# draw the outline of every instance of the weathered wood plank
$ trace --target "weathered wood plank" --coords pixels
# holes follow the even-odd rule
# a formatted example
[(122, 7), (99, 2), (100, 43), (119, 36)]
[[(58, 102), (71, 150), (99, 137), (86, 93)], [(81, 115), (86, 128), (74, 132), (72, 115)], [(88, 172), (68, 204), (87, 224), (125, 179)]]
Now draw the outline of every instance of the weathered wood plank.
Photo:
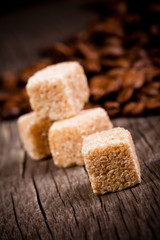
[(113, 121), (115, 126), (121, 126), (130, 130), (133, 136), (136, 146), (137, 153), (139, 158), (142, 172), (142, 184), (120, 192), (107, 194), (103, 196), (98, 196), (93, 193), (84, 167), (74, 167), (66, 169), (59, 168), (54, 165), (52, 159), (39, 162), (32, 161), (23, 151), (18, 135), (17, 127), (15, 121), (0, 123), (0, 152), (1, 156), (0, 163), (0, 196), (1, 200), (0, 209), (0, 225), (1, 239), (138, 239), (159, 239), (160, 207), (160, 162), (159, 145), (160, 127), (159, 129), (160, 116), (143, 118), (117, 119)]

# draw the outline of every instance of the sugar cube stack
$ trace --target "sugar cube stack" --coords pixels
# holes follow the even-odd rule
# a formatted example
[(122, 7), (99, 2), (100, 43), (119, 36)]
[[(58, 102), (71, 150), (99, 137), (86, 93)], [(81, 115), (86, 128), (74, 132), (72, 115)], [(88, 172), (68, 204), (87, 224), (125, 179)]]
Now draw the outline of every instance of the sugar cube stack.
[(79, 63), (75, 62), (65, 62), (49, 66), (40, 71), (36, 73), (29, 79), (26, 87), (28, 94), (30, 98), (30, 102), (34, 112), (21, 116), (18, 121), (19, 133), (24, 147), (30, 156), (35, 160), (39, 160), (51, 154), (50, 153), (48, 142), (48, 130), (54, 120), (58, 120), (68, 118), (77, 114), (78, 114), (88, 100), (89, 96), (89, 90), (86, 76), (82, 67)]
[(48, 141), (48, 131), (53, 122), (47, 119), (43, 119), (39, 118), (35, 112), (30, 112), (32, 113), (25, 114), (21, 116), (18, 120), (18, 124), (19, 132), (21, 139), (22, 142), (25, 149), (33, 160), (40, 160), (51, 155), (50, 152)]
[(131, 134), (130, 135), (129, 131), (122, 128), (114, 128), (107, 131), (103, 131), (99, 133), (93, 134), (85, 138), (83, 144), (82, 153), (91, 184), (94, 193), (99, 194), (104, 194), (108, 192), (114, 192), (120, 190), (133, 186), (140, 183), (141, 179), (140, 172), (140, 168)]
[(49, 131), (49, 143), (51, 151), (55, 164), (61, 167), (68, 167), (74, 165), (83, 165), (84, 163), (81, 151), (83, 139), (86, 136), (92, 133), (112, 128), (112, 124), (105, 110), (101, 108), (94, 108), (96, 109), (85, 110), (81, 111), (78, 115), (69, 119), (64, 120), (55, 122), (51, 127)]
[(89, 100), (89, 90), (86, 77), (83, 69), (81, 65), (77, 62), (64, 62), (53, 65), (49, 66), (40, 71), (36, 73), (28, 80), (27, 87), (27, 91), (30, 99), (30, 103), (32, 108), (40, 117), (44, 118), (48, 118), (52, 120), (62, 120), (73, 116), (77, 114), (83, 108), (85, 103)]
[(86, 165), (92, 188), (94, 193), (99, 194), (103, 194), (120, 190), (133, 186), (141, 182), (140, 168), (132, 138), (129, 132), (122, 128), (113, 128), (112, 124), (106, 111), (99, 107), (87, 110), (83, 110), (84, 104), (89, 100), (89, 90), (87, 80), (83, 69), (79, 63), (75, 62), (65, 62), (49, 66), (34, 74), (28, 81), (27, 86), (27, 90), (33, 112), (21, 116), (18, 120), (18, 126), (21, 139), (25, 149), (33, 160), (39, 160), (52, 155), (55, 164), (61, 167), (69, 167), (75, 165)]

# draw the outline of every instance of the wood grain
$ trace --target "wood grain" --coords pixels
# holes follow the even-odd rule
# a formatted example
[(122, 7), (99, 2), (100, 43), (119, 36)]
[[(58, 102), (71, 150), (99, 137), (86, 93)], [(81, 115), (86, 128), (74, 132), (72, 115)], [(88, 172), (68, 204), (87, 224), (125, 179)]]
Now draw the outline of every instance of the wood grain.
[(51, 158), (44, 161), (35, 162), (30, 159), (24, 151), (21, 145), (18, 134), (17, 126), (15, 121), (0, 123), (0, 142), (1, 146), (0, 151), (1, 156), (0, 165), (0, 213), (0, 225), (1, 239), (104, 239), (159, 239), (160, 233), (160, 156), (159, 152), (160, 138), (160, 130), (159, 126), (160, 120), (160, 116), (142, 118), (116, 119), (113, 121), (114, 125), (124, 127), (130, 130), (133, 136), (142, 171), (142, 184), (120, 192), (107, 194), (103, 196), (98, 196), (93, 194), (85, 167), (75, 167), (64, 169), (56, 167)]

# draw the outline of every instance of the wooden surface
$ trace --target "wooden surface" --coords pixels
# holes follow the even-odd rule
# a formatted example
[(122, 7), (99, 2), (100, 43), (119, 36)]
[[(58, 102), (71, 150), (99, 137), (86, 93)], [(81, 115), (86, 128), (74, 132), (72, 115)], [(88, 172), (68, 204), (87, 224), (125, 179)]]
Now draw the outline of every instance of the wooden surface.
[(86, 171), (84, 167), (74, 167), (66, 169), (59, 168), (54, 165), (52, 159), (38, 162), (32, 161), (24, 152), (21, 146), (15, 121), (2, 122), (0, 126), (0, 154), (1, 158), (0, 163), (0, 188), (1, 192), (0, 197), (0, 225), (1, 239), (103, 239), (160, 239), (160, 155), (159, 151), (160, 139), (160, 130), (159, 125), (160, 121), (160, 117), (146, 117), (148, 118), (126, 119), (114, 119), (114, 126), (121, 126), (130, 130), (133, 136), (136, 146), (142, 172), (142, 184), (120, 192), (107, 194), (103, 196), (98, 196), (93, 194)]
[[(88, 178), (87, 174), (84, 167), (74, 167), (66, 169), (59, 168), (54, 165), (52, 159), (39, 162), (32, 161), (24, 152), (18, 136), (16, 121), (8, 121), (0, 123), (0, 239), (13, 239), (17, 240), (22, 239), (40, 239), (44, 240), (53, 239), (77, 239), (112, 239), (160, 239), (160, 154), (159, 150), (160, 144), (160, 116), (155, 116), (144, 118), (130, 118), (114, 119), (114, 126), (121, 126), (130, 130), (133, 136), (142, 171), (142, 183), (135, 187), (120, 192), (99, 196), (93, 194)], [(38, 49), (44, 45), (56, 41), (60, 41), (84, 28), (95, 14), (86, 11), (75, 6), (70, 5), (64, 1), (57, 1), (56, 3), (45, 1), (45, 2), (11, 12), (0, 17), (0, 70), (10, 69), (16, 70), (24, 66), (28, 63), (38, 58), (37, 53)]]

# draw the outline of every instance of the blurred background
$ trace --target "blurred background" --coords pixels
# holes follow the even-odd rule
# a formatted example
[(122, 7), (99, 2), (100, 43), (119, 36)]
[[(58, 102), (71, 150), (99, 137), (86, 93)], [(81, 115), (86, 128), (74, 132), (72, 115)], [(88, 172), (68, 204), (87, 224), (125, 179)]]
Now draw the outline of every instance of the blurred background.
[(145, 1), (145, 5), (142, 1), (112, 0), (113, 1), (92, 0), (72, 0), (46, 1), (31, 0), (22, 2), (16, 1), (2, 1), (0, 11), (0, 105), (1, 109), (0, 120), (17, 118), (20, 115), (31, 110), (25, 88), (28, 78), (37, 71), (51, 64), (63, 61), (70, 61), (75, 60), (81, 63), (84, 68), (87, 75), (91, 93), (90, 102), (85, 106), (88, 108), (100, 105), (106, 109), (111, 117), (124, 116), (134, 116), (158, 114), (160, 109), (160, 18), (160, 5), (159, 1)]

